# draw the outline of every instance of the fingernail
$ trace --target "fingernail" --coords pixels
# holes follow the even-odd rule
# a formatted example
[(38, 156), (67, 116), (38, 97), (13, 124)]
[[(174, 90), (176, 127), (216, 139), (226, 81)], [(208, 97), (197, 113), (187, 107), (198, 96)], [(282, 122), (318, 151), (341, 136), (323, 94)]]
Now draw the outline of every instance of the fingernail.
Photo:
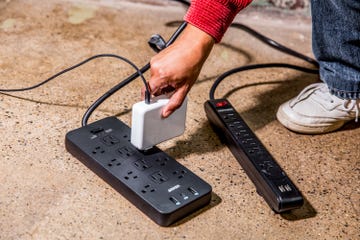
[(165, 118), (167, 118), (169, 115), (169, 111), (163, 111), (162, 113), (162, 117)]

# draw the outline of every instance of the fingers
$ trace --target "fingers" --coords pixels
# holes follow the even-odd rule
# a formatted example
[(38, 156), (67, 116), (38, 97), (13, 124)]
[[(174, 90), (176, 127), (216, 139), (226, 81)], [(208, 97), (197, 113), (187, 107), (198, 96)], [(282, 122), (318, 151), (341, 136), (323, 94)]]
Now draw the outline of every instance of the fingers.
[(168, 84), (170, 75), (172, 74), (167, 73), (168, 63), (170, 61), (164, 62), (163, 63), (163, 59), (162, 55), (166, 53), (162, 52), (153, 57), (150, 62), (150, 67), (151, 65), (150, 71), (151, 77), (148, 83), (149, 88), (152, 95), (157, 96), (162, 94), (166, 92), (171, 92), (169, 91), (171, 90), (166, 88), (172, 85)]
[(171, 93), (170, 102), (162, 109), (162, 116), (166, 118), (178, 108), (181, 106), (188, 92), (195, 82), (198, 77), (203, 64), (208, 56), (214, 44), (214, 40), (211, 36), (195, 27), (188, 25), (188, 26), (179, 38), (171, 45), (154, 56), (150, 61), (150, 71), (151, 77), (149, 81), (150, 93), (155, 96)]
[(162, 117), (165, 118), (169, 117), (173, 112), (181, 106), (186, 96), (188, 91), (187, 92), (186, 88), (180, 88), (173, 93), (169, 100), (168, 104), (163, 107), (162, 112)]
[[(162, 112), (162, 117), (165, 118), (169, 117), (174, 111), (181, 107), (182, 104), (187, 94), (187, 90), (185, 87), (175, 90), (175, 89), (171, 87), (172, 88), (164, 88), (163, 92), (160, 95), (160, 92), (154, 93), (150, 93), (155, 96), (166, 94), (170, 96), (168, 104), (163, 107)], [(145, 99), (145, 92), (146, 90), (144, 86), (141, 91), (141, 99)]]

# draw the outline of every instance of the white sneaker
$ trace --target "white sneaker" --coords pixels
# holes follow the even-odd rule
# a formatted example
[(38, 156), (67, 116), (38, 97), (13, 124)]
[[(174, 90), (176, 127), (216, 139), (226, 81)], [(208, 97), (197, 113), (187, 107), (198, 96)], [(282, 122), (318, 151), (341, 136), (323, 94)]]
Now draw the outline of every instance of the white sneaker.
[(354, 100), (344, 100), (330, 94), (329, 90), (325, 83), (316, 83), (308, 86), (296, 97), (286, 102), (279, 107), (277, 114), (277, 119), (287, 128), (298, 133), (313, 134), (317, 134), (329, 132), (336, 130), (343, 126), (345, 122), (355, 119), (357, 121), (359, 115), (360, 103), (360, 99)]

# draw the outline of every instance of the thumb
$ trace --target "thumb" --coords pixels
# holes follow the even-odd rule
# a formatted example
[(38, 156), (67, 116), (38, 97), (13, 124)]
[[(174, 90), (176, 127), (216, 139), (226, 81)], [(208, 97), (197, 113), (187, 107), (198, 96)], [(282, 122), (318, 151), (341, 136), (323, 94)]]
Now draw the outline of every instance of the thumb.
[(162, 117), (165, 118), (169, 117), (173, 112), (181, 106), (185, 98), (188, 91), (187, 92), (186, 88), (183, 88), (176, 90), (172, 96), (170, 98), (168, 104), (163, 107), (162, 112)]

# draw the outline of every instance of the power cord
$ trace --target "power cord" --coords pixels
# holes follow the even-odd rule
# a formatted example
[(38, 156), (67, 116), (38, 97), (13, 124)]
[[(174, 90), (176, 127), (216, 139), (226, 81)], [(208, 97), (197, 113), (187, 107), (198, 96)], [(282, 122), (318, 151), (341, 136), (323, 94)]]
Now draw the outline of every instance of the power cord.
[(62, 75), (91, 61), (98, 58), (115, 58), (124, 61), (133, 67), (141, 77), (146, 87), (148, 88), (146, 81), (142, 73), (138, 67), (132, 62), (126, 58), (115, 54), (99, 54), (90, 57), (84, 60), (79, 63), (65, 69), (55, 74), (43, 81), (39, 83), (32, 86), (23, 88), (5, 89), (0, 89), (0, 92), (15, 92), (26, 91), (31, 90), (37, 88)]
[[(84, 60), (79, 63), (65, 69), (57, 73), (45, 80), (39, 83), (32, 86), (23, 88), (5, 89), (0, 89), (0, 92), (15, 92), (26, 91), (31, 90), (37, 88), (62, 75), (91, 61), (95, 59), (102, 58), (114, 58), (119, 59), (127, 63), (133, 67), (136, 71), (136, 76), (140, 76), (145, 86), (146, 90), (145, 98), (145, 102), (150, 103), (150, 93), (148, 85), (143, 75), (144, 69), (140, 69), (132, 62), (126, 58), (115, 54), (99, 54), (90, 57)], [(123, 81), (118, 85), (124, 86), (127, 84)], [(86, 126), (86, 121), (85, 124)]]
[(254, 37), (266, 44), (278, 50), (287, 54), (303, 60), (315, 66), (315, 67), (319, 67), (319, 65), (317, 61), (307, 56), (293, 50), (277, 42), (276, 41), (265, 36), (245, 25), (240, 23), (233, 23), (229, 26), (231, 27), (240, 29), (250, 34)]
[(210, 90), (209, 95), (210, 100), (214, 100), (215, 98), (215, 91), (219, 84), (227, 77), (233, 74), (244, 71), (256, 69), (271, 68), (288, 68), (313, 74), (318, 74), (318, 70), (314, 69), (306, 68), (294, 65), (281, 63), (270, 63), (266, 64), (259, 64), (249, 65), (231, 69), (231, 70), (225, 72), (218, 77), (213, 84)]
[[(0, 92), (15, 92), (26, 91), (31, 90), (37, 88), (62, 75), (70, 71), (75, 69), (88, 62), (98, 58), (104, 58), (108, 57), (115, 58), (119, 59), (127, 63), (133, 67), (137, 71), (130, 76), (116, 85), (104, 94), (99, 98), (88, 108), (83, 117), (81, 122), (83, 126), (87, 125), (88, 120), (93, 112), (99, 105), (116, 92), (120, 89), (140, 76), (144, 84), (145, 88), (145, 102), (150, 104), (150, 98), (151, 96), (149, 87), (143, 75), (150, 67), (150, 63), (148, 63), (140, 69), (132, 62), (126, 58), (115, 54), (99, 54), (90, 57), (84, 60), (79, 63), (65, 69), (55, 74), (43, 81), (30, 87), (9, 89), (0, 89)], [(185, 28), (187, 24), (186, 22), (183, 22), (174, 33), (166, 43), (164, 41), (160, 35), (153, 35), (149, 41), (149, 45), (158, 52), (172, 44)]]
[[(244, 71), (257, 69), (270, 68), (288, 68), (308, 73), (315, 74), (319, 73), (318, 69), (312, 69), (298, 66), (289, 64), (279, 63), (269, 63), (265, 64), (258, 64), (250, 65), (234, 68), (225, 72), (218, 77), (215, 81), (210, 90), (209, 95), (210, 100), (214, 100), (215, 91), (218, 85), (227, 77), (233, 74), (238, 73)], [(233, 23), (229, 26), (243, 30), (247, 32), (256, 38), (277, 50), (278, 50), (284, 53), (303, 60), (313, 65), (317, 68), (320, 66), (317, 61), (307, 56), (293, 50), (269, 38), (250, 28), (245, 25), (238, 23)]]

